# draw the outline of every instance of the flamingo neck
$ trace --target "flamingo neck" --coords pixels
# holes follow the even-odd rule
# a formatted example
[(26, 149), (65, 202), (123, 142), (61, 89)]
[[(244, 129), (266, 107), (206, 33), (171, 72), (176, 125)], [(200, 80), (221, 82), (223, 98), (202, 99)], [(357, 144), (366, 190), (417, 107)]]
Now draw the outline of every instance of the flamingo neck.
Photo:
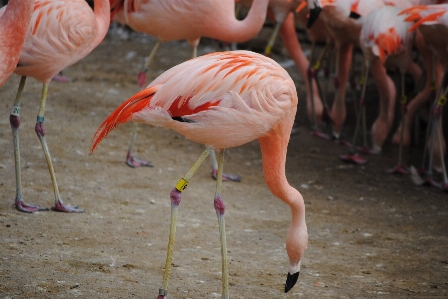
[(287, 124), (280, 124), (276, 129), (272, 131), (266, 136), (259, 139), (262, 155), (262, 161), (265, 181), (268, 187), (273, 194), (284, 202), (289, 205), (292, 215), (291, 224), (287, 235), (286, 248), (290, 261), (290, 269), (294, 269), (300, 267), (300, 262), (308, 243), (307, 230), (305, 219), (305, 207), (302, 195), (287, 182), (285, 171), (286, 155), (292, 123), (291, 121), (291, 125)]
[(97, 30), (97, 33), (96, 38), (93, 42), (93, 46), (94, 48), (100, 44), (103, 40), (108, 30), (110, 23), (110, 1), (108, 0), (94, 0), (94, 14), (96, 19), (98, 32)]
[(14, 32), (14, 38), (9, 39), (16, 42), (15, 43), (19, 48), (23, 43), (28, 27), (32, 14), (34, 7), (34, 0), (10, 0), (3, 14), (0, 19), (0, 27), (2, 30), (7, 29), (8, 32)]
[(243, 42), (248, 40), (252, 38), (257, 35), (260, 31), (265, 21), (266, 17), (269, 0), (254, 0), (248, 13), (245, 19), (240, 21), (241, 20), (236, 19), (234, 14), (233, 14), (227, 18), (224, 24), (224, 27), (218, 27), (223, 29), (220, 39), (224, 41), (231, 42)]

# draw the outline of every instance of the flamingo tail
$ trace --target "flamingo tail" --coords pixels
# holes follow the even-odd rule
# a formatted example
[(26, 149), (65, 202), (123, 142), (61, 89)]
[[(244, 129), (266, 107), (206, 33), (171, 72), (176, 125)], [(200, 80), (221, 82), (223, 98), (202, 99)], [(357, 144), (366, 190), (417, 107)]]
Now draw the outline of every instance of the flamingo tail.
[(151, 100), (155, 94), (158, 89), (158, 86), (153, 86), (142, 90), (127, 100), (123, 103), (113, 112), (108, 116), (100, 126), (96, 132), (93, 138), (93, 142), (92, 151), (93, 152), (99, 143), (114, 129), (120, 124), (125, 123), (130, 120), (133, 114), (143, 110), (144, 109), (149, 106)]
[(408, 31), (410, 32), (414, 30), (419, 27), (419, 26), (425, 22), (433, 22), (437, 21), (439, 17), (443, 15), (447, 11), (440, 11), (433, 13), (426, 16), (422, 18), (413, 25)]

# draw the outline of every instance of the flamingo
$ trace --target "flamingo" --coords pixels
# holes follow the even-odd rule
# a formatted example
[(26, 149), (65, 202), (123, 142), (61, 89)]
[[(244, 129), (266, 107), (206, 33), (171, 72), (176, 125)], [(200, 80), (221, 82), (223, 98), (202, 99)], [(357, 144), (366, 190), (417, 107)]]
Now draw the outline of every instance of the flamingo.
[(185, 62), (170, 69), (157, 78), (145, 88), (120, 105), (100, 126), (94, 137), (92, 151), (96, 148), (101, 140), (120, 124), (132, 121), (140, 122), (172, 129), (192, 140), (208, 147), (186, 175), (182, 178), (171, 192), (171, 219), (170, 234), (163, 283), (159, 291), (158, 299), (165, 299), (167, 295), (168, 281), (171, 264), (178, 207), (181, 200), (181, 193), (198, 167), (213, 149), (217, 149), (219, 153), (219, 167), (214, 204), (218, 219), (221, 244), (223, 293), (221, 298), (229, 298), (225, 230), (224, 219), (225, 207), (221, 194), (224, 149), (241, 145), (257, 138), (261, 147), (264, 176), (267, 186), (273, 194), (291, 207), (292, 219), (287, 235), (286, 248), (289, 259), (289, 269), (285, 286), (285, 292), (289, 291), (295, 284), (299, 275), (302, 258), (308, 242), (304, 203), (302, 195), (288, 183), (285, 174), (285, 166), (287, 147), (297, 108), (297, 93), (293, 82), (287, 72), (271, 59), (265, 56), (247, 51), (233, 51), (208, 54)]
[(22, 191), (20, 161), (19, 138), (18, 130), (20, 123), (21, 95), (28, 75), (43, 83), (41, 99), (35, 130), (40, 141), (47, 161), (55, 196), (55, 205), (51, 208), (56, 211), (71, 212), (84, 212), (76, 206), (65, 205), (62, 201), (59, 192), (50, 154), (47, 143), (43, 124), (44, 120), (44, 115), (49, 83), (54, 76), (66, 67), (75, 63), (90, 53), (103, 39), (107, 32), (110, 21), (110, 8), (108, 0), (94, 0), (95, 8), (93, 12), (85, 0), (35, 0), (32, 17), (20, 55), (20, 59), (15, 73), (22, 76), (10, 118), (13, 137), (16, 175), (16, 191), (15, 206), (19, 211), (28, 212), (33, 212), (47, 209), (34, 204), (24, 203)]
[[(446, 148), (445, 140), (443, 138), (443, 130), (441, 116), (441, 111), (447, 100), (448, 92), (448, 64), (447, 53), (448, 41), (446, 37), (448, 33), (448, 4), (440, 4), (436, 5), (427, 5), (415, 6), (402, 11), (400, 14), (408, 15), (405, 20), (415, 22), (409, 30), (412, 31), (418, 28), (429, 45), (437, 56), (444, 70), (444, 75), (438, 90), (436, 99), (432, 106), (432, 110), (429, 139), (430, 155), (427, 174), (427, 184), (440, 187), (448, 192), (448, 178), (444, 160), (444, 156)], [(443, 185), (441, 186), (433, 181), (432, 176), (433, 158), (439, 158), (443, 176)], [(434, 146), (436, 136), (438, 141), (438, 147)]]
[[(413, 39), (413, 34), (409, 33), (410, 24), (405, 22), (403, 17), (396, 17), (402, 9), (391, 5), (386, 5), (368, 14), (364, 17), (360, 19), (362, 23), (362, 27), (360, 35), (360, 45), (363, 51), (365, 59), (365, 65), (363, 77), (363, 84), (362, 93), (360, 101), (360, 113), (358, 113), (357, 124), (355, 131), (353, 145), (356, 140), (360, 117), (363, 117), (364, 137), (364, 145), (360, 150), (365, 153), (380, 152), (381, 147), (392, 125), (395, 109), (395, 88), (392, 80), (387, 76), (385, 65), (397, 67), (401, 74), (401, 102), (404, 108), (406, 101), (406, 97), (404, 87), (404, 75), (409, 68), (418, 69), (417, 65), (411, 61), (411, 51)], [(372, 134), (372, 138), (373, 150), (370, 150), (367, 145), (366, 134), (365, 113), (365, 104), (364, 97), (366, 88), (366, 80), (368, 73), (371, 70), (379, 90), (388, 89), (392, 90), (392, 97), (382, 96), (384, 93), (380, 91), (380, 105), (378, 117), (374, 123), (372, 129), (375, 132), (381, 132), (381, 134)], [(340, 157), (345, 161), (361, 164), (368, 162), (355, 153), (352, 148), (352, 154)], [(407, 173), (401, 164), (401, 148), (400, 146), (399, 161), (398, 166), (394, 168), (391, 172), (402, 173)]]
[(20, 52), (30, 22), (34, 4), (34, 0), (11, 0), (8, 5), (0, 10), (0, 15), (2, 15), (0, 19), (0, 88), (9, 79), (17, 65), (17, 63), (20, 57)]
[[(399, 0), (370, 1), (364, 0), (317, 0), (316, 4), (311, 4), (311, 9), (315, 11), (320, 9), (325, 24), (334, 37), (339, 56), (338, 73), (336, 88), (338, 88), (332, 110), (335, 122), (334, 129), (334, 134), (337, 139), (339, 135), (346, 116), (346, 111), (344, 103), (345, 93), (348, 77), (348, 72), (351, 60), (349, 58), (352, 52), (353, 46), (361, 46), (359, 38), (363, 27), (363, 20), (370, 14), (380, 9), (385, 6), (390, 6), (405, 7), (417, 3), (416, 0), (403, 1)], [(370, 64), (370, 70), (378, 88), (380, 104), (380, 112), (377, 118), (372, 125), (372, 142), (373, 146), (372, 151), (366, 147), (361, 148), (363, 152), (371, 154), (380, 154), (384, 143), (388, 134), (393, 120), (396, 91), (393, 81), (387, 75), (386, 70), (379, 60), (373, 60)], [(411, 72), (416, 82), (421, 72), (417, 65), (412, 63), (408, 63), (407, 71)], [(347, 156), (342, 156), (345, 158), (349, 157), (348, 161), (354, 162), (360, 164), (365, 163), (366, 160), (353, 153)], [(312, 13), (311, 22), (315, 20), (318, 14)], [(377, 26), (371, 26), (372, 30), (379, 34)]]
[(333, 138), (346, 144), (341, 138), (342, 125), (345, 121), (346, 116), (345, 99), (346, 89), (349, 77), (353, 47), (359, 45), (359, 37), (361, 29), (361, 23), (356, 17), (367, 15), (370, 12), (384, 5), (381, 1), (363, 0), (309, 0), (308, 3), (310, 11), (310, 17), (308, 26), (311, 27), (319, 15), (322, 17), (323, 22), (335, 41), (337, 76), (334, 81), (336, 91), (335, 97), (331, 111), (333, 120)]
[[(211, 1), (199, 1), (185, 0), (180, 1), (170, 0), (110, 0), (113, 19), (129, 26), (136, 31), (145, 33), (156, 37), (158, 41), (151, 52), (143, 69), (138, 76), (139, 87), (144, 87), (146, 80), (146, 72), (162, 41), (187, 40), (192, 49), (192, 57), (197, 57), (197, 47), (202, 36), (221, 40), (227, 42), (242, 42), (250, 39), (258, 34), (264, 23), (269, 0), (255, 0), (246, 18), (240, 22), (235, 16), (235, 0)], [(132, 152), (138, 125), (134, 123), (129, 147), (126, 158), (126, 163), (131, 167), (152, 166), (151, 162), (135, 158)], [(214, 151), (211, 155), (212, 165), (212, 177), (216, 179), (217, 167), (216, 157)], [(224, 174), (225, 180), (240, 181), (240, 176), (232, 174)]]

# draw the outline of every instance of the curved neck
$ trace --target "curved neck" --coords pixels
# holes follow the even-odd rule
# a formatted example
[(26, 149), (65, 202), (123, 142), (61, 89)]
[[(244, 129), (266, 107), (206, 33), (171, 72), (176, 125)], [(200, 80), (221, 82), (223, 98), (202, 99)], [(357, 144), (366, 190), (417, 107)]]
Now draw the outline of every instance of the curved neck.
[(302, 195), (296, 189), (289, 185), (285, 173), (285, 168), (287, 148), (289, 140), (292, 123), (286, 122), (280, 124), (266, 136), (259, 139), (262, 155), (262, 160), (264, 176), (267, 186), (274, 195), (290, 206), (292, 216), (291, 223), (287, 236), (286, 248), (290, 261), (291, 268), (297, 268), (308, 243), (306, 223), (305, 222), (305, 207)]
[(0, 19), (0, 28), (7, 28), (9, 32), (14, 32), (14, 40), (17, 44), (22, 45), (29, 25), (34, 7), (34, 0), (11, 0), (8, 4), (4, 13)]
[(266, 17), (268, 4), (269, 0), (254, 0), (248, 13), (245, 19), (240, 21), (241, 20), (236, 19), (234, 13), (225, 20), (226, 21), (220, 24), (224, 24), (222, 35), (220, 39), (227, 42), (243, 42), (248, 40), (256, 36), (260, 31), (265, 21)]
[(98, 30), (96, 38), (94, 42), (94, 47), (95, 47), (100, 44), (103, 40), (108, 30), (110, 23), (110, 1), (108, 0), (94, 0), (94, 14), (96, 19), (97, 25)]

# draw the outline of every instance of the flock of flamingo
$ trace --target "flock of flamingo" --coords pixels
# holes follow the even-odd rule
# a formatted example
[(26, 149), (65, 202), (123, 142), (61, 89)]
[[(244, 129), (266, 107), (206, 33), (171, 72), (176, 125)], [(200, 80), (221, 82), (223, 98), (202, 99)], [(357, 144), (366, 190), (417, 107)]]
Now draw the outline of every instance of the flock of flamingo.
[[(222, 260), (222, 298), (229, 298), (229, 291), (224, 214), (225, 206), (221, 192), (222, 180), (240, 180), (238, 175), (223, 173), (224, 150), (257, 139), (260, 143), (265, 181), (271, 192), (291, 208), (292, 218), (286, 241), (289, 266), (285, 288), (286, 293), (294, 286), (299, 276), (301, 261), (308, 244), (304, 202), (300, 193), (288, 183), (285, 174), (286, 152), (295, 117), (298, 99), (294, 82), (286, 71), (269, 57), (277, 35), (281, 37), (284, 46), (305, 79), (307, 96), (307, 114), (313, 126), (313, 135), (349, 145), (349, 153), (340, 158), (359, 164), (366, 162), (357, 152), (379, 154), (392, 127), (397, 94), (402, 108), (402, 121), (392, 139), (401, 146), (410, 144), (413, 117), (423, 106), (430, 106), (425, 154), (428, 158), (426, 171), (427, 183), (448, 189), (448, 180), (444, 164), (445, 143), (443, 138), (441, 114), (448, 92), (447, 63), (448, 29), (448, 4), (433, 0), (272, 0), (236, 1), (238, 5), (251, 7), (243, 21), (236, 19), (234, 0), (211, 1), (135, 0), (93, 0), (93, 10), (85, 0), (11, 0), (0, 11), (0, 88), (13, 72), (22, 77), (10, 116), (15, 158), (16, 186), (15, 206), (18, 210), (29, 213), (48, 209), (23, 201), (21, 177), (19, 137), (21, 97), (27, 75), (37, 79), (43, 86), (35, 130), (43, 148), (52, 181), (55, 197), (54, 211), (83, 212), (80, 208), (63, 204), (61, 200), (43, 125), (49, 82), (63, 70), (86, 56), (104, 39), (112, 19), (126, 24), (133, 29), (156, 37), (158, 41), (137, 79), (142, 90), (124, 102), (102, 123), (94, 137), (92, 150), (119, 124), (132, 121), (170, 128), (192, 140), (205, 145), (206, 149), (186, 175), (182, 177), (171, 192), (171, 224), (165, 271), (158, 299), (167, 298), (168, 284), (176, 227), (177, 213), (183, 191), (201, 163), (210, 155), (213, 162), (212, 174), (216, 180), (214, 204), (219, 224)], [(257, 36), (267, 17), (276, 22), (275, 29), (263, 55), (247, 51), (223, 51), (196, 57), (200, 37), (207, 37), (227, 42), (242, 42)], [(354, 47), (362, 49), (364, 62), (355, 133), (351, 145), (341, 135), (347, 114), (345, 103)], [(146, 72), (161, 42), (186, 39), (191, 46), (193, 58), (168, 70), (146, 86)], [(371, 128), (371, 148), (366, 137), (365, 89), (369, 73), (373, 78), (379, 92), (379, 113)], [(334, 87), (334, 99), (330, 108), (316, 76), (332, 49), (336, 55)], [(306, 23), (308, 36), (313, 43), (311, 55), (307, 58), (301, 48), (295, 30), (297, 22)], [(132, 147), (135, 137), (135, 128), (127, 156), (128, 165), (135, 167), (151, 165), (133, 156)], [(409, 73), (418, 87), (410, 101), (404, 87), (404, 75)], [(402, 78), (399, 93), (386, 69), (397, 68)], [(432, 181), (432, 169), (440, 169), (444, 175), (443, 185)], [(364, 144), (358, 150), (355, 146), (358, 129), (361, 125), (364, 132)], [(331, 122), (332, 136), (320, 132), (323, 122)], [(408, 170), (402, 165), (400, 149), (399, 164), (390, 171), (403, 173)], [(326, 46), (315, 60), (316, 42), (325, 42)], [(418, 52), (421, 64), (416, 63), (414, 49)]]

